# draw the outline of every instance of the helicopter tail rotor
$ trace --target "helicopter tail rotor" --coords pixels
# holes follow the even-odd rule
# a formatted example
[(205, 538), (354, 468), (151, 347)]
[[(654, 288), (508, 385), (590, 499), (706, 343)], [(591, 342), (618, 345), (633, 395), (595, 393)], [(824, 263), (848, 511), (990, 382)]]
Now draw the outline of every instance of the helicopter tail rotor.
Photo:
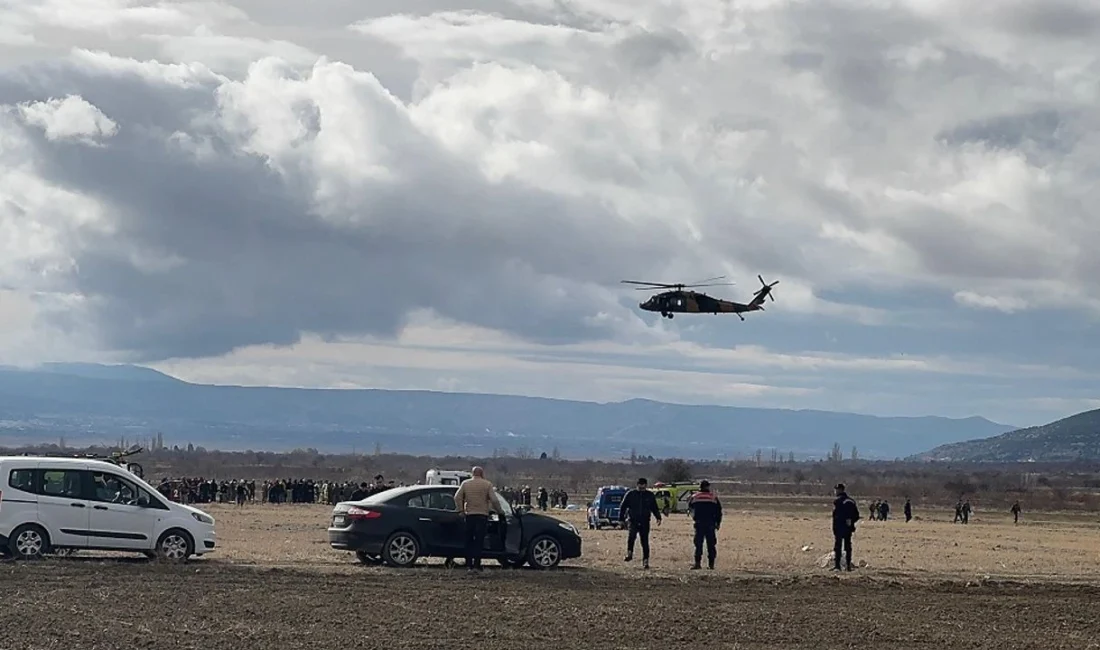
[(766, 297), (774, 302), (774, 297), (772, 294), (772, 289), (779, 283), (779, 279), (769, 284), (765, 282), (761, 275), (758, 274), (758, 278), (762, 284), (762, 288), (753, 294), (762, 301), (764, 297)]

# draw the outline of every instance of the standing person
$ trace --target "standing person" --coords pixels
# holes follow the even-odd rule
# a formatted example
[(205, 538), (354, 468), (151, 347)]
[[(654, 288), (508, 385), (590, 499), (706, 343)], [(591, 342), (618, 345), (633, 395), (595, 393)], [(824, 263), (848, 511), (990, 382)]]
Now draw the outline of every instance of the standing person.
[(1014, 517), (1014, 525), (1018, 524), (1020, 512), (1021, 512), (1021, 507), (1017, 499), (1012, 506), (1011, 511)]
[(662, 516), (655, 497), (648, 489), (648, 481), (644, 477), (638, 479), (636, 488), (628, 491), (620, 505), (619, 518), (621, 522), (626, 521), (629, 515), (629, 530), (627, 544), (627, 553), (624, 561), (628, 562), (632, 561), (635, 542), (639, 537), (643, 556), (643, 568), (648, 569), (649, 565), (650, 552), (649, 537), (651, 517), (655, 517), (658, 527), (661, 523)]
[(856, 523), (860, 518), (858, 506), (848, 495), (844, 484), (840, 483), (835, 486), (836, 497), (832, 514), (832, 526), (834, 537), (834, 571), (840, 571), (842, 550), (845, 555), (846, 562), (845, 567), (847, 571), (852, 571), (852, 535), (855, 531)]
[(968, 524), (972, 508), (968, 499), (964, 504), (962, 508), (962, 524)]
[(688, 509), (693, 519), (695, 531), (694, 542), (694, 563), (691, 569), (696, 570), (701, 569), (701, 563), (704, 540), (707, 544), (708, 569), (714, 570), (717, 552), (716, 547), (716, 532), (720, 527), (723, 513), (721, 504), (716, 494), (710, 491), (709, 481), (703, 480), (700, 484), (698, 492), (694, 493), (689, 500)]
[(472, 470), (472, 478), (463, 481), (454, 496), (457, 510), (465, 516), (465, 535), (466, 565), (467, 571), (482, 571), (481, 562), (490, 511), (497, 511), (503, 523), (506, 514), (497, 500), (492, 483), (484, 478), (484, 469), (476, 465)]
[(907, 523), (911, 521), (912, 517), (912, 508), (910, 499), (907, 497), (906, 501), (904, 505), (904, 512), (905, 520)]

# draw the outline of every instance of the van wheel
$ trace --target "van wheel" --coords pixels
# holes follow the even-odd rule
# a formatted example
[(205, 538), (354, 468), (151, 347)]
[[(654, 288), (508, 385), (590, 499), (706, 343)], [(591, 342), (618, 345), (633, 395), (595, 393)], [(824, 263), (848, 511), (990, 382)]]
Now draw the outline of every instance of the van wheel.
[(159, 560), (177, 563), (184, 562), (194, 553), (194, 544), (191, 540), (190, 535), (181, 529), (170, 529), (161, 535), (156, 548), (156, 556)]
[(51, 552), (48, 534), (43, 528), (34, 524), (25, 524), (15, 529), (9, 537), (9, 545), (8, 549), (13, 557), (24, 560), (39, 559)]

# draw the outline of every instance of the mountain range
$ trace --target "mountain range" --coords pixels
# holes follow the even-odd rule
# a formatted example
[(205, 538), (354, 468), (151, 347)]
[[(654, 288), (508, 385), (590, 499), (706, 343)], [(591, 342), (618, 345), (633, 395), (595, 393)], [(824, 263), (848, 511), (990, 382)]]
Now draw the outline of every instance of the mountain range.
[(324, 389), (224, 386), (189, 383), (146, 367), (127, 365), (47, 364), (31, 369), (0, 367), (0, 443), (9, 445), (64, 440), (70, 445), (111, 444), (122, 438), (145, 440), (161, 432), (167, 445), (193, 445), (228, 450), (314, 448), (326, 453), (371, 452), (487, 456), (497, 452), (518, 455), (556, 452), (566, 458), (620, 458), (633, 453), (660, 457), (713, 458), (749, 457), (759, 450), (804, 458), (825, 456), (837, 442), (847, 457), (854, 446), (862, 458), (905, 457), (940, 444), (1001, 434), (1016, 428), (981, 418), (885, 417), (836, 412), (671, 404), (641, 399), (604, 403), (502, 395), (371, 389)]
[(1020, 429), (992, 437), (943, 445), (914, 457), (914, 460), (970, 462), (1061, 462), (1100, 459), (1100, 409), (1083, 412), (1045, 425)]

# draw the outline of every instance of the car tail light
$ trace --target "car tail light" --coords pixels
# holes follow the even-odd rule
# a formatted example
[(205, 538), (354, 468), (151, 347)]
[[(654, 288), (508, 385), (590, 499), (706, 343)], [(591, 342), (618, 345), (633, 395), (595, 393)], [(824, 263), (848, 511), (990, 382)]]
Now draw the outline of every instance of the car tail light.
[(353, 506), (348, 511), (346, 516), (350, 519), (360, 520), (369, 519), (375, 519), (380, 517), (381, 513), (379, 511)]

